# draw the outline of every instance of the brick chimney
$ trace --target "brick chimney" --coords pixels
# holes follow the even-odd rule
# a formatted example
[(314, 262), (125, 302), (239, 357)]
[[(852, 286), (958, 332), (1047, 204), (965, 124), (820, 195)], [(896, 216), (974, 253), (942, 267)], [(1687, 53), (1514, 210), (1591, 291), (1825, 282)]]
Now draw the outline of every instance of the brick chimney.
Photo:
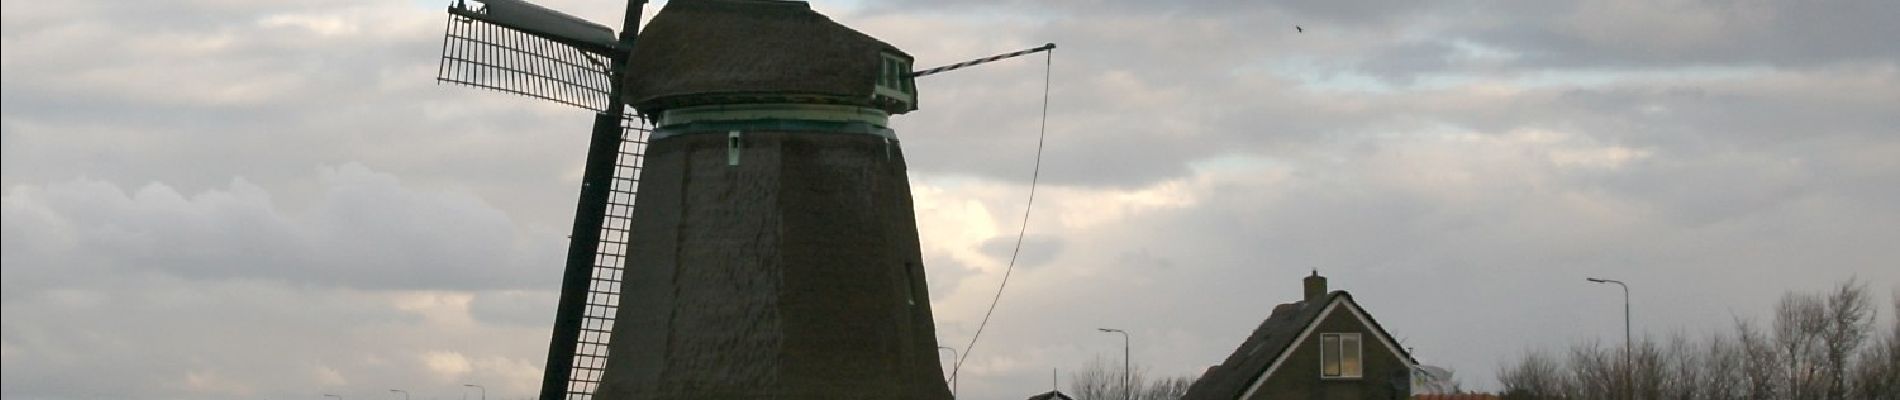
[(1326, 278), (1317, 274), (1316, 268), (1311, 275), (1303, 279), (1304, 283), (1304, 300), (1311, 301), (1323, 297), (1328, 293), (1327, 282)]

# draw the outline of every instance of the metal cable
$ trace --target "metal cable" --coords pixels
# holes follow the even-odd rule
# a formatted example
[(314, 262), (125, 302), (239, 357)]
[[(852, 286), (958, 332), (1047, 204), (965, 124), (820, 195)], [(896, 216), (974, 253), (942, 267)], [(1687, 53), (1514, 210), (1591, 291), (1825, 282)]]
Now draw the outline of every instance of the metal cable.
[(990, 305), (976, 331), (953, 367), (952, 375), (956, 376), (961, 366), (971, 355), (976, 344), (991, 318), (1008, 283), (1022, 246), (1034, 200), (1040, 172), (1040, 164), (1046, 136), (1050, 85), (1052, 70), (1053, 46), (1046, 54), (1045, 63), (1045, 82), (1042, 100), (1041, 119), (1031, 182), (1023, 216), (1014, 248), (1002, 279)]

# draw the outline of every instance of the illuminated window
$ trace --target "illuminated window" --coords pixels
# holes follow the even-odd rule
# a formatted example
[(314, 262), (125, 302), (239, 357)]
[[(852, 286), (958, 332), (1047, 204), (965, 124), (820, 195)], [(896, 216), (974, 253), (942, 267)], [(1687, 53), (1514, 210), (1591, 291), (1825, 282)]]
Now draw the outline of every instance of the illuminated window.
[(1362, 376), (1362, 365), (1360, 334), (1356, 333), (1323, 333), (1321, 337), (1321, 348), (1322, 376), (1328, 378), (1358, 378)]

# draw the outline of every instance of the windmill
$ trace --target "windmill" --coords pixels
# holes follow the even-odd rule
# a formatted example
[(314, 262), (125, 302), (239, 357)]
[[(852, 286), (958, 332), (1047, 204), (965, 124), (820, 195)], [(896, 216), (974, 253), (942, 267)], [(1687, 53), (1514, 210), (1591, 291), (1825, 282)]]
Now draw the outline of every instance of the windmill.
[(627, 241), (627, 221), (636, 191), (642, 148), (649, 130), (642, 119), (629, 116), (621, 98), (619, 81), (635, 41), (644, 0), (629, 0), (619, 36), (610, 28), (519, 0), (479, 0), (474, 7), (460, 0), (450, 6), (437, 81), (495, 90), (575, 106), (596, 112), (588, 147), (550, 343), (538, 399), (590, 399), (604, 369), (624, 265), (621, 253)]
[(438, 80), (537, 98), (597, 111), (540, 396), (542, 400), (604, 398), (949, 398), (940, 367), (903, 155), (888, 118), (918, 109), (914, 78), (1054, 48), (1053, 44), (913, 73), (909, 54), (815, 12), (802, 0), (673, 0), (640, 33), (638, 25), (644, 0), (630, 0), (621, 32), (518, 0), (480, 0), (480, 5), (452, 4)]

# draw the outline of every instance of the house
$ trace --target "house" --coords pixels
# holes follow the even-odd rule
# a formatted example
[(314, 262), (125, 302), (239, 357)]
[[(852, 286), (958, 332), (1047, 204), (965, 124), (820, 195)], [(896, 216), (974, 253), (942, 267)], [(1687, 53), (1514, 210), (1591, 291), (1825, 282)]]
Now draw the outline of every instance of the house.
[(1409, 399), (1412, 372), (1419, 364), (1345, 291), (1327, 291), (1327, 280), (1315, 272), (1304, 280), (1304, 298), (1297, 302), (1277, 305), (1266, 320), (1219, 365), (1209, 368), (1189, 389), (1183, 400), (1328, 399)]

